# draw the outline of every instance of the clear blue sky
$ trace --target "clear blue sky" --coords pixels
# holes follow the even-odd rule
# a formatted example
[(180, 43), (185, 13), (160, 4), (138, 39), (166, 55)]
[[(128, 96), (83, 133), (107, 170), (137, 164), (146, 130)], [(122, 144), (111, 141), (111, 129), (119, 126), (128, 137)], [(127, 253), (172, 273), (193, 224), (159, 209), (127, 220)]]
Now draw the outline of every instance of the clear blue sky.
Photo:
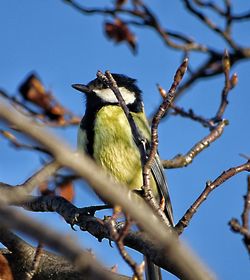
[[(145, 107), (149, 115), (160, 102), (160, 98), (155, 86), (157, 82), (168, 89), (176, 67), (180, 64), (181, 53), (165, 48), (159, 37), (150, 30), (135, 29), (139, 43), (139, 52), (137, 56), (133, 56), (126, 45), (115, 45), (106, 39), (103, 33), (102, 16), (85, 17), (59, 0), (22, 0), (10, 0), (0, 2), (0, 26), (1, 40), (0, 63), (0, 86), (11, 94), (17, 93), (17, 87), (30, 71), (36, 70), (46, 86), (53, 91), (57, 98), (66, 106), (77, 114), (82, 115), (84, 111), (84, 99), (69, 86), (73, 83), (85, 83), (94, 78), (98, 69), (126, 74), (136, 78), (144, 93)], [(250, 106), (249, 83), (250, 61), (235, 65), (232, 70), (239, 74), (239, 85), (229, 95), (230, 104), (225, 115), (231, 122), (222, 137), (194, 160), (190, 167), (167, 171), (173, 205), (175, 220), (179, 219), (202, 190), (207, 180), (213, 180), (224, 170), (244, 162), (239, 153), (250, 155), (249, 133)], [(232, 217), (240, 217), (243, 205), (243, 196), (246, 191), (246, 173), (235, 177), (216, 190), (201, 207), (182, 237), (215, 273), (219, 279), (246, 279), (249, 274), (249, 258), (239, 236), (231, 232), (227, 224)], [(179, 30), (215, 48), (225, 48), (224, 43), (199, 22), (185, 13), (180, 1), (154, 1), (152, 9), (159, 14), (160, 21), (171, 30)], [(172, 116), (160, 126), (160, 152), (162, 158), (170, 158), (179, 153), (184, 153), (195, 143), (209, 132), (198, 124)], [(4, 139), (0, 138), (1, 159), (0, 164), (0, 181), (15, 184), (21, 183), (41, 166), (41, 160), (31, 152), (13, 150)], [(190, 89), (178, 103), (185, 108), (192, 108), (199, 114), (211, 117), (216, 111), (224, 81), (222, 75), (214, 79), (200, 82)], [(107, 241), (99, 243), (86, 233), (74, 232), (56, 214), (34, 213), (33, 216), (74, 237), (86, 248), (92, 248), (98, 257), (109, 266), (118, 263), (119, 272), (130, 273), (128, 268), (117, 255), (116, 249), (110, 248)], [(81, 206), (99, 203), (96, 197), (83, 183), (76, 185), (76, 205)], [(234, 35), (241, 44), (250, 45), (249, 22), (234, 27)], [(76, 141), (76, 127), (65, 130), (55, 130), (64, 137), (74, 146)], [(248, 1), (232, 1), (236, 13), (250, 8)], [(202, 58), (198, 55), (191, 55), (191, 65), (197, 66)], [(101, 4), (105, 1), (81, 1), (87, 4)], [(175, 279), (172, 275), (169, 279)]]

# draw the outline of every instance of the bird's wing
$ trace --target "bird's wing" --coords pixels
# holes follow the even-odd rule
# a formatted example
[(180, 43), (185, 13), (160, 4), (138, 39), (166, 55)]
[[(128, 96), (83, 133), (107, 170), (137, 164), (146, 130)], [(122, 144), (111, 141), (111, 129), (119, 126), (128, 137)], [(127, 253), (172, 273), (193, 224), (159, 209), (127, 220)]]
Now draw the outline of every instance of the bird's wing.
[(174, 222), (173, 215), (172, 206), (169, 194), (167, 181), (166, 180), (166, 176), (165, 178), (163, 167), (160, 161), (160, 159), (158, 155), (156, 155), (152, 165), (151, 170), (155, 180), (160, 193), (163, 198), (164, 196), (165, 202), (165, 213), (170, 222), (171, 226), (174, 226)]

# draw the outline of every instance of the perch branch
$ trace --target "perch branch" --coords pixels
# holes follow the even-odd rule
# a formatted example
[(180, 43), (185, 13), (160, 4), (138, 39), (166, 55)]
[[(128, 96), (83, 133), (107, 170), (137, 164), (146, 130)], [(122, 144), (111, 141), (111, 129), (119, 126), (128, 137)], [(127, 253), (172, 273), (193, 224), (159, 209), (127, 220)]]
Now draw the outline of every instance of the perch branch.
[(228, 120), (222, 120), (210, 133), (196, 144), (184, 155), (178, 155), (172, 159), (168, 160), (162, 160), (162, 165), (163, 163), (164, 168), (170, 169), (171, 168), (178, 168), (186, 166), (190, 164), (196, 156), (209, 146), (210, 144), (219, 138), (222, 134), (226, 125), (228, 124)]
[(243, 236), (243, 241), (247, 250), (250, 256), (250, 236), (249, 223), (250, 203), (250, 176), (248, 176), (247, 179), (247, 193), (244, 197), (244, 205), (242, 215), (241, 214), (242, 225), (240, 225), (239, 221), (236, 219), (231, 219), (231, 221), (229, 223), (230, 226), (233, 231), (239, 233)]
[(246, 161), (248, 162), (239, 166), (233, 167), (224, 172), (212, 182), (207, 182), (205, 189), (203, 191), (197, 199), (191, 206), (180, 220), (175, 227), (175, 228), (180, 235), (188, 225), (193, 216), (201, 205), (207, 198), (209, 194), (223, 183), (232, 177), (241, 172), (245, 171), (250, 172), (250, 161)]
[(7, 184), (3, 183), (0, 182), (0, 195), (1, 199), (7, 203), (12, 203), (16, 202), (21, 201), (25, 198), (27, 194), (31, 193), (34, 189), (36, 187), (40, 184), (45, 181), (57, 171), (61, 166), (58, 162), (54, 161), (51, 161), (51, 162), (42, 167), (42, 168), (25, 181), (23, 184), (15, 186), (14, 187)]
[(149, 155), (147, 160), (143, 168), (143, 186), (144, 194), (145, 198), (154, 209), (156, 209), (158, 214), (163, 220), (167, 225), (169, 222), (161, 208), (158, 204), (153, 195), (152, 190), (150, 186), (150, 177), (151, 169), (157, 153), (158, 145), (158, 127), (160, 122), (162, 118), (168, 111), (174, 101), (176, 89), (180, 83), (187, 69), (188, 63), (187, 57), (183, 62), (178, 68), (176, 72), (174, 77), (173, 82), (167, 94), (155, 115), (153, 118), (151, 128), (151, 143)]
[[(30, 120), (2, 102), (0, 104), (0, 117), (5, 120), (16, 126), (25, 133), (38, 141), (46, 147), (55, 157), (59, 163), (72, 169), (78, 174), (82, 176), (104, 200), (113, 205), (120, 205), (131, 217), (134, 220), (138, 223), (141, 228), (166, 249), (168, 248), (172, 248), (170, 258), (173, 266), (182, 279), (194, 279), (198, 280), (211, 279), (211, 275), (204, 268), (197, 259), (188, 254), (181, 243), (176, 239), (167, 227), (163, 225), (157, 217), (153, 213), (149, 206), (144, 202), (142, 200), (138, 201), (138, 196), (129, 192), (123, 187), (116, 183), (108, 177), (106, 173), (84, 154), (75, 154), (64, 144), (56, 137), (44, 129), (30, 122)], [(93, 171), (97, 175), (93, 177)]]

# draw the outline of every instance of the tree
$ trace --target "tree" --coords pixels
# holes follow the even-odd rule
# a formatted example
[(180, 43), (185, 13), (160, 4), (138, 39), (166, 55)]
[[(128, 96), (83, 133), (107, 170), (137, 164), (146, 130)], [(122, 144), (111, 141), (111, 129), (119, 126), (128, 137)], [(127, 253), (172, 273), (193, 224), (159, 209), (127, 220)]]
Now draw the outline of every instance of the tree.
[[(195, 213), (197, 213), (184, 236), (208, 261), (212, 271), (227, 279), (246, 274), (244, 268), (249, 250), (249, 227), (248, 223), (249, 201), (249, 184), (244, 206), (240, 195), (245, 193), (245, 173), (238, 177), (234, 175), (249, 170), (249, 159), (239, 158), (238, 153), (248, 154), (248, 121), (247, 70), (250, 53), (244, 30), (248, 28), (249, 12), (246, 4), (237, 12), (239, 2), (185, 1), (148, 5), (140, 1), (118, 1), (93, 8), (94, 4), (90, 3), (88, 8), (77, 2), (67, 0), (69, 7), (60, 2), (46, 4), (29, 1), (21, 5), (16, 1), (10, 14), (11, 3), (2, 7), (2, 17), (6, 22), (3, 58), (5, 71), (2, 76), (1, 105), (0, 115), (2, 120), (7, 120), (8, 124), (1, 122), (2, 150), (1, 199), (0, 217), (1, 221), (1, 242), (9, 251), (3, 250), (2, 266), (8, 270), (7, 259), (12, 272), (17, 279), (48, 279), (50, 274), (51, 279), (80, 279), (80, 273), (94, 279), (123, 277), (103, 268), (90, 253), (80, 249), (75, 243), (54, 231), (54, 221), (58, 218), (53, 216), (53, 224), (41, 230), (41, 225), (37, 223), (38, 215), (29, 216), (17, 210), (21, 207), (31, 211), (55, 211), (64, 218), (67, 223), (77, 226), (101, 240), (109, 237), (122, 236), (123, 242), (117, 243), (119, 249), (135, 273), (140, 269), (140, 257), (129, 251), (132, 257), (126, 259), (127, 246), (144, 253), (149, 252), (156, 263), (183, 279), (207, 279), (196, 259), (186, 257), (185, 249), (172, 241), (171, 235), (161, 223), (146, 224), (153, 214), (146, 206), (144, 214), (128, 207), (129, 202), (109, 193), (111, 187), (100, 170), (84, 157), (81, 164), (63, 144), (58, 145), (58, 138), (50, 138), (41, 127), (48, 126), (71, 141), (75, 141), (75, 130), (83, 110), (76, 97), (71, 92), (60, 97), (57, 91), (70, 92), (69, 85), (75, 82), (85, 82), (100, 68), (135, 76), (142, 82), (146, 106), (153, 116), (171, 86), (175, 72), (186, 67), (187, 61), (181, 64), (185, 57), (189, 57), (188, 71), (175, 92), (175, 101), (166, 115), (159, 131), (160, 151), (166, 169), (175, 168), (168, 172), (176, 221), (176, 228), (180, 235)], [(122, 225), (107, 218), (103, 220), (103, 212), (98, 212), (98, 218), (93, 217), (98, 208), (77, 208), (96, 204), (96, 199), (87, 200), (81, 192), (82, 186), (79, 175), (90, 183), (96, 192), (113, 203), (118, 200), (127, 214), (140, 224), (148, 234), (136, 234), (130, 231), (127, 235), (119, 235)], [(108, 38), (118, 43), (127, 43), (131, 51), (138, 54), (132, 57), (127, 48), (116, 47), (102, 39), (97, 31), (101, 25)], [(232, 219), (230, 223), (232, 229), (242, 234), (246, 250), (229, 230), (226, 222), (243, 212), (242, 222)], [(229, 264), (220, 270), (212, 260), (216, 259), (218, 244), (222, 244), (221, 260), (227, 258)], [(30, 239), (20, 236), (20, 231), (40, 242), (38, 247), (32, 247)], [(94, 238), (78, 230), (78, 235), (83, 243)], [(216, 193), (200, 208), (206, 197), (218, 186), (222, 193)], [(41, 78), (34, 72), (18, 84), (21, 77), (34, 68)], [(53, 82), (55, 88), (53, 92), (40, 81)], [(30, 200), (32, 191), (39, 186), (39, 196)], [(61, 254), (64, 258), (48, 252), (45, 245)], [(103, 240), (96, 250), (109, 250)], [(32, 136), (38, 143), (28, 141), (23, 135)], [(205, 247), (196, 245), (195, 240), (209, 244)], [(226, 248), (227, 240), (232, 248), (239, 244), (235, 251)], [(153, 86), (160, 81), (159, 95)], [(115, 265), (118, 261), (117, 256), (109, 262)], [(234, 273), (234, 262), (241, 268)], [(18, 85), (18, 94), (10, 93)], [(61, 228), (65, 222), (61, 219), (57, 223)], [(152, 238), (156, 233), (159, 238), (158, 243)], [(171, 254), (171, 246), (175, 247), (175, 255)], [(232, 176), (234, 183), (225, 183)], [(101, 177), (92, 178), (93, 171)], [(211, 239), (216, 234), (219, 243)], [(168, 250), (159, 249), (160, 244), (165, 246)], [(189, 151), (180, 156), (174, 155), (184, 151)], [(8, 147), (8, 143), (14, 144), (15, 149)], [(8, 205), (17, 205), (18, 209), (13, 209)], [(68, 231), (71, 236), (76, 235), (72, 230)], [(212, 247), (213, 251), (211, 256), (207, 253)], [(34, 11), (38, 4), (40, 13)], [(16, 59), (6, 61), (7, 56)], [(240, 260), (236, 251), (243, 255)], [(21, 18), (24, 23), (16, 25)], [(73, 185), (77, 187), (75, 197)], [(180, 82), (178, 76), (173, 80)], [(48, 215), (43, 212), (42, 219)], [(222, 199), (227, 202), (218, 204)], [(51, 71), (54, 62), (55, 71)]]

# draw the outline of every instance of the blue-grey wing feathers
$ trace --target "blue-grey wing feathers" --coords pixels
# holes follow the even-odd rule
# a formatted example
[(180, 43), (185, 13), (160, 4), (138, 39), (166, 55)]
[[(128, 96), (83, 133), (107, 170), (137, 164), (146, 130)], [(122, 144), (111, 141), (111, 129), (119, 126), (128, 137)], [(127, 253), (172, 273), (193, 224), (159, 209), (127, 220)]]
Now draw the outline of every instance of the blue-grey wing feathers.
[(165, 201), (165, 213), (169, 221), (171, 226), (174, 226), (173, 214), (171, 202), (168, 190), (168, 186), (167, 183), (165, 175), (164, 177), (164, 172), (163, 167), (160, 161), (160, 159), (158, 155), (157, 154), (154, 160), (151, 169), (151, 170), (161, 195), (160, 196), (164, 197)]

